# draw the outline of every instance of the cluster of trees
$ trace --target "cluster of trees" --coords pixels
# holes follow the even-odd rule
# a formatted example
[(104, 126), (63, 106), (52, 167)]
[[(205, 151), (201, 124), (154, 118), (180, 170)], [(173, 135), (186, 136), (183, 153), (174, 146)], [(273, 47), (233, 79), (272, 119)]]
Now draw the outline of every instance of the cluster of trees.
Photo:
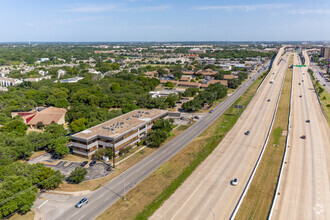
[[(38, 106), (53, 106), (61, 108), (69, 108), (66, 119), (72, 132), (76, 132), (118, 116), (119, 115), (131, 111), (140, 107), (163, 107), (172, 106), (171, 96), (165, 103), (159, 103), (159, 100), (152, 101), (156, 105), (150, 104), (146, 105), (145, 103), (136, 101), (143, 95), (145, 95), (159, 84), (159, 80), (155, 78), (151, 79), (143, 76), (130, 73), (119, 73), (113, 76), (107, 76), (100, 80), (94, 81), (91, 78), (87, 77), (77, 83), (71, 84), (55, 83), (50, 80), (44, 80), (37, 82), (25, 82), (15, 87), (10, 87), (7, 93), (1, 93), (0, 100), (0, 123), (3, 124), (10, 120), (10, 113), (14, 111), (27, 111)], [(122, 110), (109, 111), (109, 108), (119, 108)]]
[(228, 49), (223, 50), (214, 51), (208, 50), (205, 54), (201, 54), (200, 57), (209, 57), (216, 56), (217, 59), (222, 59), (227, 58), (231, 59), (240, 58), (246, 59), (248, 57), (255, 57), (259, 56), (263, 57), (267, 57), (271, 58), (276, 53), (274, 52), (265, 52), (250, 50), (229, 49)]
[(48, 58), (51, 60), (44, 63), (50, 64), (57, 63), (55, 64), (63, 63), (63, 61), (60, 61), (59, 58), (63, 59), (67, 62), (71, 62), (71, 59), (74, 58), (80, 60), (85, 60), (91, 57), (95, 57), (95, 59), (104, 59), (110, 56), (114, 56), (111, 54), (94, 54), (95, 47), (84, 45), (74, 45), (52, 44), (40, 44), (38, 45), (19, 45), (11, 46), (5, 45), (0, 48), (0, 65), (8, 65), (22, 62), (26, 62), (28, 64), (33, 64), (41, 58)]
[(159, 147), (169, 136), (171, 129), (172, 131), (172, 126), (170, 121), (169, 120), (161, 119), (157, 121), (153, 124), (152, 131), (149, 132), (147, 136), (147, 145), (150, 147)]
[(44, 132), (30, 132), (26, 135), (27, 126), (18, 118), (5, 123), (3, 127), (0, 128), (0, 165), (7, 165), (18, 160), (22, 159), (26, 159), (30, 157), (33, 151), (48, 150), (46, 151), (54, 150), (58, 156), (62, 156), (67, 154), (69, 150), (67, 146), (68, 140), (65, 136), (67, 132), (62, 126), (54, 123), (44, 128)]
[(206, 104), (211, 105), (214, 101), (222, 98), (226, 96), (227, 94), (227, 88), (221, 84), (219, 83), (215, 83), (217, 84), (210, 85), (205, 91), (199, 92), (199, 94), (192, 100), (182, 104), (182, 109), (188, 112), (192, 112), (196, 111), (200, 109)]
[(38, 189), (43, 190), (56, 188), (62, 181), (64, 177), (59, 171), (55, 171), (50, 168), (46, 167), (41, 164), (35, 164), (31, 165), (26, 163), (15, 162), (10, 164), (0, 166), (0, 217), (1, 219), (13, 213), (17, 212), (23, 214), (30, 210), (37, 196)]
[(239, 72), (238, 74), (238, 78), (235, 78), (228, 80), (228, 88), (236, 89), (240, 84), (242, 84), (243, 81), (248, 78), (248, 73), (246, 72)]
[(197, 88), (187, 88), (182, 94), (181, 92), (181, 96), (184, 97), (194, 97), (199, 91), (199, 89)]

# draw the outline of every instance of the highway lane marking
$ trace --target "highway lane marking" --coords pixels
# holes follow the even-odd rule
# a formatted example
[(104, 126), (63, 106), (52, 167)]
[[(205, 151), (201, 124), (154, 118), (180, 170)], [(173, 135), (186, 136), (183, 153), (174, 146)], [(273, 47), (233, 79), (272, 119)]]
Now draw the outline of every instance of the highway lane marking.
[(49, 201), (47, 200), (45, 201), (38, 207), (39, 209)]
[[(224, 213), (225, 215), (227, 208), (228, 210), (229, 205), (232, 201), (234, 197), (238, 191), (239, 188), (236, 188), (229, 201), (227, 204), (227, 205), (222, 213), (221, 217), (219, 218), (222, 219), (223, 219)], [(255, 156), (258, 151), (259, 150), (256, 150), (248, 165), (244, 172), (242, 179), (242, 180), (246, 177), (248, 169), (250, 166)]]

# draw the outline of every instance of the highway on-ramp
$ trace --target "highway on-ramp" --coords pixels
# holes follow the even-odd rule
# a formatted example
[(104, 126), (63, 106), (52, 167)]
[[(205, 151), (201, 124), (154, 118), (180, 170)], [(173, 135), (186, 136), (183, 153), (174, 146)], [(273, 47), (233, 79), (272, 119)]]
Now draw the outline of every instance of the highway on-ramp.
[[(40, 208), (46, 219), (94, 219), (124, 195), (124, 181), (126, 188), (126, 192), (143, 180), (160, 166), (172, 157), (188, 144), (208, 127), (232, 105), (246, 90), (263, 71), (261, 69), (249, 79), (214, 109), (214, 112), (209, 114), (198, 121), (188, 129), (165, 145), (117, 177), (102, 187), (88, 195), (89, 203), (81, 209), (74, 208), (75, 203), (79, 201), (82, 197), (72, 197), (64, 202), (70, 206), (70, 208), (56, 209), (57, 202), (54, 206), (50, 206), (53, 203), (49, 202)], [(54, 209), (54, 211), (47, 213), (47, 209)], [(281, 48), (281, 53), (284, 51)]]
[[(278, 54), (274, 62), (270, 73), (241, 116), (232, 129), (221, 142), (217, 148), (212, 153), (188, 178), (176, 191), (155, 213), (151, 218), (152, 219), (229, 219), (245, 187), (260, 154), (272, 121), (278, 97), (281, 91), (281, 87), (288, 64), (289, 54), (287, 53), (282, 56), (283, 47)], [(237, 186), (231, 186), (230, 181), (235, 178), (239, 178), (239, 182)], [(247, 131), (251, 132), (247, 135), (243, 134)]]
[[(286, 157), (276, 202), (275, 203), (272, 219), (290, 219), (294, 220), (307, 219), (330, 219), (330, 137), (330, 131), (325, 117), (322, 112), (315, 93), (311, 79), (308, 73), (309, 59), (305, 51), (303, 52), (306, 62), (306, 68), (293, 67), (293, 85), (291, 117), (291, 126), (289, 132), (289, 138)], [(295, 56), (294, 64), (300, 64), (300, 60)], [(306, 139), (301, 138), (306, 134)]]

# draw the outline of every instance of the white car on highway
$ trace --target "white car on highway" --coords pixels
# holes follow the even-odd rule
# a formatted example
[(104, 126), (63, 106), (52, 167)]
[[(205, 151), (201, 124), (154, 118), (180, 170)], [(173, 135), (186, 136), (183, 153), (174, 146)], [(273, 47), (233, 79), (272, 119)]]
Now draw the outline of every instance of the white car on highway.
[(230, 185), (237, 186), (239, 181), (238, 178), (236, 178), (232, 180), (231, 181), (230, 183), (232, 184)]

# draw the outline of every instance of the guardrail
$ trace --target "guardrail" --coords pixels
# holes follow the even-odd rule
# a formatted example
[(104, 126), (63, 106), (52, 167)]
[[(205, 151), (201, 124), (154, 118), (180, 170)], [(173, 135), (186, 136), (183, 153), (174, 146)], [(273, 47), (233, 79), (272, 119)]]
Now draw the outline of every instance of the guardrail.
[(291, 114), (292, 102), (293, 84), (293, 78), (294, 76), (292, 71), (291, 93), (290, 94), (289, 115), (288, 118), (287, 135), (286, 142), (283, 156), (282, 161), (281, 167), (277, 183), (273, 199), (270, 211), (268, 216), (268, 220), (270, 220), (272, 216), (275, 204), (277, 197), (278, 192), (281, 180), (284, 167), (286, 155), (288, 145), (289, 137), (289, 133), (291, 125)]
[(242, 194), (237, 204), (236, 205), (234, 210), (230, 218), (232, 220), (234, 219), (246, 194), (248, 190), (253, 178), (260, 163), (262, 157), (266, 148), (269, 138), (274, 122), (278, 106), (280, 98), (282, 92), (283, 86), (285, 79), (286, 73), (285, 73), (281, 84), (281, 88), (278, 96), (272, 119), (271, 124), (267, 133), (266, 139), (263, 146), (260, 154), (252, 172), (249, 178), (247, 185), (246, 185)]

